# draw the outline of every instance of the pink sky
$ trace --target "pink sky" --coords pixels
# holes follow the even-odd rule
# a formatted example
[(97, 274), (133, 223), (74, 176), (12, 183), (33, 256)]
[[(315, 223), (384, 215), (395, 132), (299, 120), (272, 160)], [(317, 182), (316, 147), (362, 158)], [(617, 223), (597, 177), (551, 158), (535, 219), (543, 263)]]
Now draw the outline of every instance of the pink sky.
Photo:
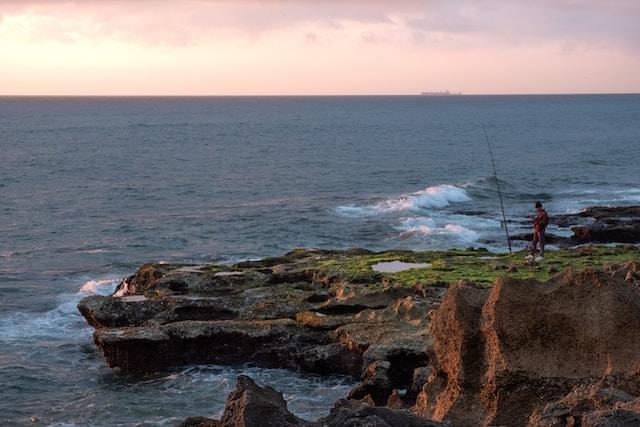
[(362, 0), (322, 1), (298, 0), (228, 1), (218, 0), (180, 1), (172, 0), (0, 0), (0, 95), (258, 95), (415, 94), (421, 91), (450, 90), (471, 94), (490, 93), (583, 93), (640, 92), (640, 0), (400, 0), (390, 1)]

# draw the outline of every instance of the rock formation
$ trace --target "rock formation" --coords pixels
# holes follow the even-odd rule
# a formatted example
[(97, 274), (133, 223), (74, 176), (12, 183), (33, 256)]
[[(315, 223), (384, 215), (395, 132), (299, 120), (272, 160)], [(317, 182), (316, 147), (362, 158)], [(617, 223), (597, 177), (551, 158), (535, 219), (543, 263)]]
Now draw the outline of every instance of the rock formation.
[(528, 280), (499, 279), (491, 290), (479, 289), (472, 284), (460, 283), (451, 287), (439, 308), (431, 314), (431, 327), (434, 343), (430, 353), (433, 372), (419, 396), (414, 410), (421, 415), (448, 421), (457, 426), (501, 425), (524, 426), (535, 411), (539, 414), (532, 418), (533, 425), (543, 425), (541, 420), (548, 417), (542, 408), (569, 395), (574, 388), (604, 383), (632, 399), (640, 394), (640, 290), (636, 284), (624, 280), (621, 270), (636, 271), (636, 265), (632, 263), (617, 268), (609, 268), (610, 272), (591, 270), (576, 272), (570, 270), (545, 283)]
[(179, 427), (390, 427), (394, 426), (413, 427), (439, 427), (443, 424), (430, 421), (412, 414), (408, 411), (391, 409), (386, 407), (377, 407), (366, 401), (350, 400), (339, 400), (331, 411), (330, 415), (315, 422), (305, 421), (295, 416), (288, 411), (287, 406), (282, 394), (270, 387), (261, 387), (248, 377), (239, 375), (236, 388), (229, 396), (221, 419), (217, 420), (199, 417), (188, 418)]
[[(344, 251), (295, 250), (285, 256), (227, 266), (147, 264), (121, 283), (114, 296), (91, 296), (80, 301), (79, 310), (95, 329), (94, 339), (110, 366), (131, 372), (148, 372), (191, 363), (246, 364), (328, 374), (348, 374), (361, 381), (327, 418), (312, 423), (290, 415), (280, 394), (241, 377), (221, 420), (189, 419), (185, 425), (259, 425), (256, 420), (272, 419), (280, 425), (354, 426), (435, 425), (430, 419), (454, 426), (506, 426), (633, 425), (640, 411), (640, 292), (639, 251), (634, 248), (587, 248), (548, 255), (549, 268), (515, 262), (522, 256), (492, 255), (475, 251), (418, 254), (402, 251), (377, 254), (362, 250)], [(435, 268), (412, 273), (382, 274), (370, 270), (371, 263), (391, 259), (430, 262)], [(567, 269), (546, 281), (523, 277), (549, 277), (549, 270), (563, 267), (562, 263), (593, 268)], [(464, 274), (475, 275), (477, 282), (458, 280), (449, 285), (443, 280)], [(598, 257), (630, 261), (603, 266)]]
[[(575, 214), (567, 214), (555, 215), (551, 217), (551, 223), (561, 228), (569, 228), (574, 234), (570, 237), (565, 237), (549, 234), (545, 236), (546, 243), (564, 246), (573, 246), (588, 243), (640, 243), (640, 206), (629, 206), (627, 207), (593, 207), (587, 208)], [(514, 234), (511, 240), (532, 240), (532, 233)]]

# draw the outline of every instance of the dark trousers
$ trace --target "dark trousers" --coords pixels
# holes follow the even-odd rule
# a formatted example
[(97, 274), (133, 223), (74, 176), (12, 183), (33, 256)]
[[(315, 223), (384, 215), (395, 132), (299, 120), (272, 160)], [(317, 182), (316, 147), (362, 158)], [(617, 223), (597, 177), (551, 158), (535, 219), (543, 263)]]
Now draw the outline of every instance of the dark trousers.
[(545, 237), (545, 230), (534, 230), (532, 244), (531, 242), (530, 252), (532, 255), (536, 253), (538, 242), (540, 246), (540, 255), (544, 257)]

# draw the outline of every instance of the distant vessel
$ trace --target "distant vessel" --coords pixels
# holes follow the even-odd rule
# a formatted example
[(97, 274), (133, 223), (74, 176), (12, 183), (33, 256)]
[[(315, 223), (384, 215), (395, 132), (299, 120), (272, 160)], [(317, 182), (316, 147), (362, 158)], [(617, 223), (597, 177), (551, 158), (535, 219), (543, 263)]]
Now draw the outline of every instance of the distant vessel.
[(422, 97), (423, 96), (451, 96), (462, 95), (462, 92), (454, 93), (451, 92), (447, 90), (445, 91), (433, 91), (421, 92)]

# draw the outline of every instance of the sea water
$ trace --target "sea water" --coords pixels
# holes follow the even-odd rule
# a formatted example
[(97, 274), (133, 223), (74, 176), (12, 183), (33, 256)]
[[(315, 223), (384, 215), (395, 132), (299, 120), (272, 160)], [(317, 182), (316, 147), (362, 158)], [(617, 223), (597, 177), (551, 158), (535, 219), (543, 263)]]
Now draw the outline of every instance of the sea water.
[(522, 232), (536, 200), (542, 201), (551, 215), (576, 211), (590, 205), (628, 205), (640, 203), (640, 95), (583, 95), (577, 96), (340, 97), (250, 98), (0, 98), (0, 409), (0, 424), (61, 425), (172, 425), (188, 415), (217, 415), (240, 372), (281, 389), (295, 414), (312, 419), (326, 414), (336, 399), (345, 396), (353, 382), (345, 377), (324, 378), (282, 370), (212, 366), (190, 366), (150, 375), (130, 376), (109, 369), (91, 341), (91, 331), (75, 308), (84, 295), (112, 293), (116, 283), (146, 261), (229, 262), (281, 254), (296, 247), (391, 249), (433, 249), (485, 247), (493, 251), (505, 251), (500, 209), (483, 126), (492, 145), (511, 232)]

